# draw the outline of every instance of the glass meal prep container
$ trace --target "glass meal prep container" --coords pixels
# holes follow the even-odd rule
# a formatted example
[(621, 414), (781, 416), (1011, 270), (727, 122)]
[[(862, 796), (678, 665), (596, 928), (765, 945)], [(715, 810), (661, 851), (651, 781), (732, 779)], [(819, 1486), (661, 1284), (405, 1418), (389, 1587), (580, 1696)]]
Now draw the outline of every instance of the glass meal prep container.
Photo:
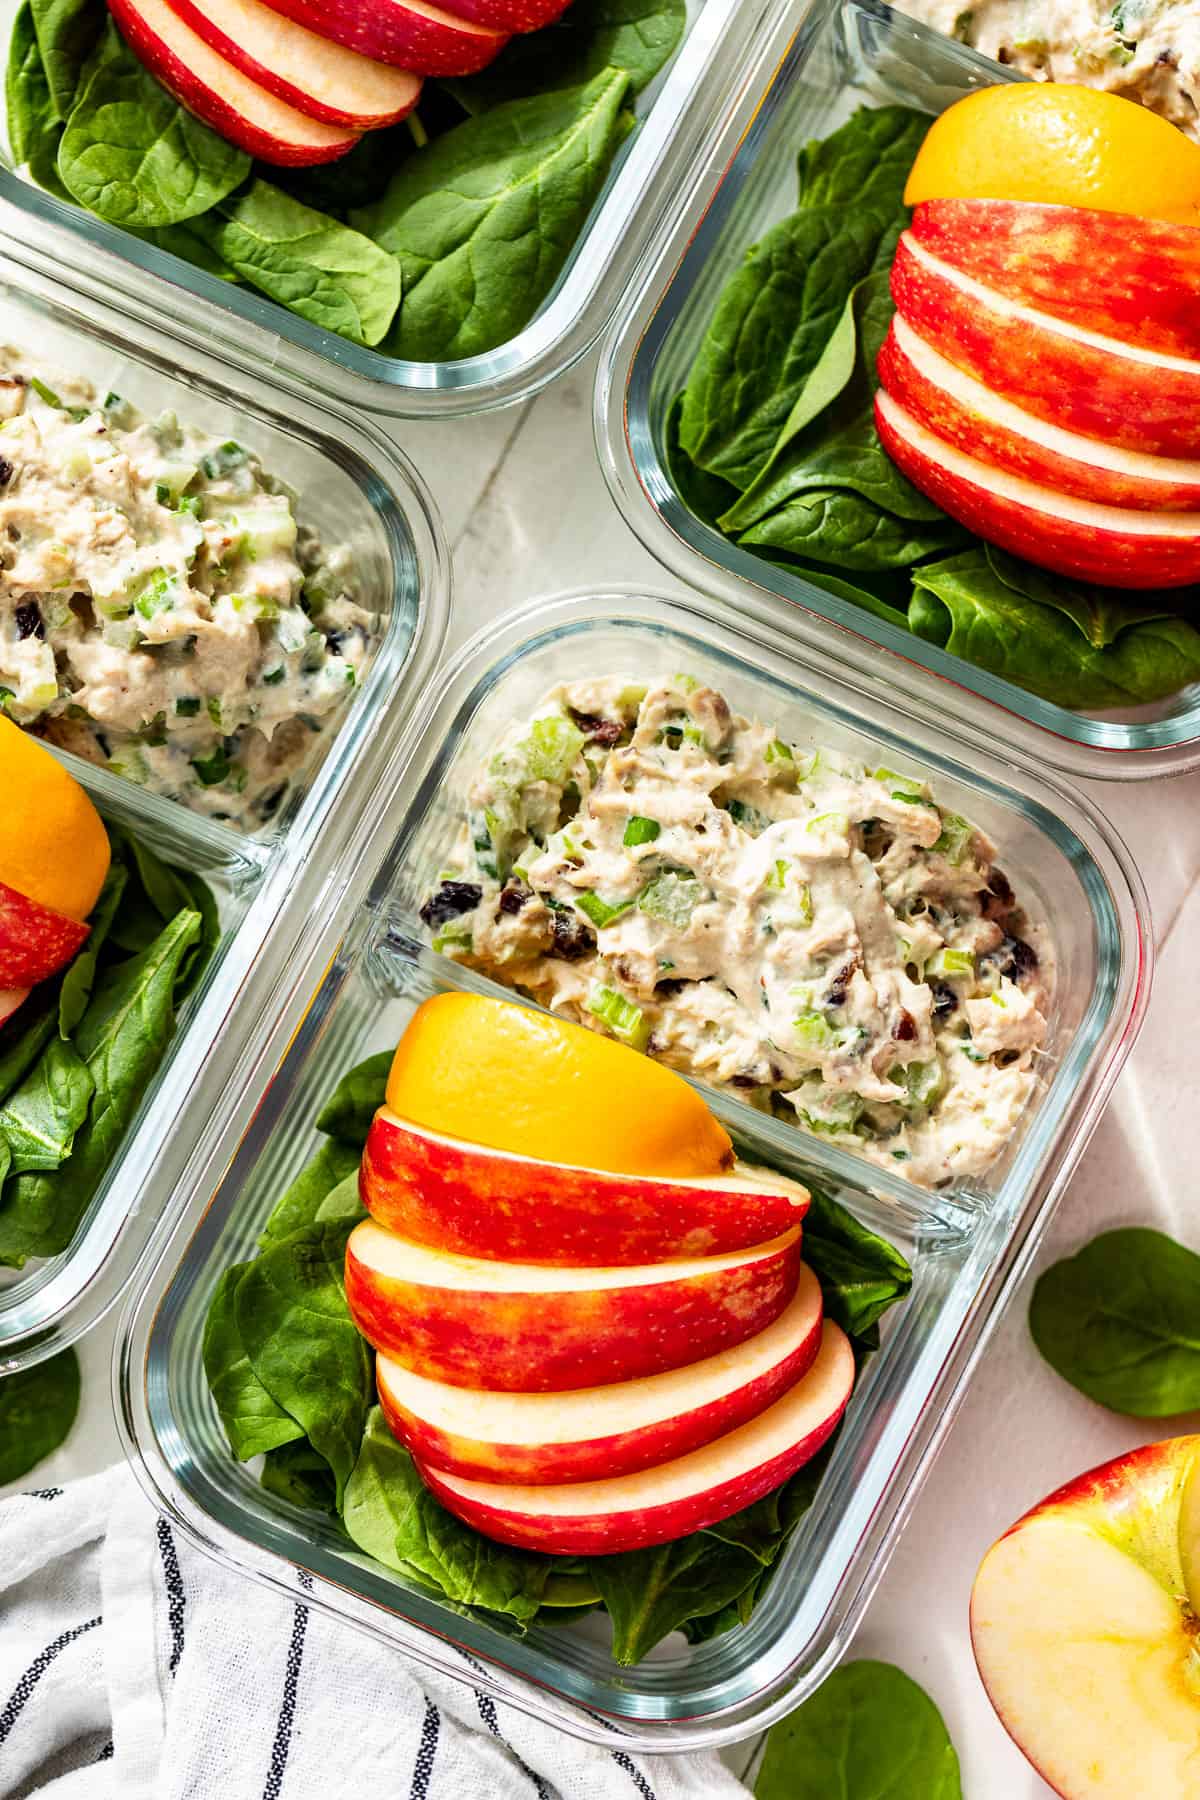
[[(342, 851), (353, 817), (352, 792), (370, 792), (400, 744), (445, 635), (448, 615), (448, 557), (435, 509), (417, 473), (381, 434), (338, 411), (286, 392), (261, 372), (252, 383), (231, 372), (220, 353), (185, 349), (163, 325), (136, 324), (93, 294), (7, 263), (0, 273), (0, 341), (30, 347), (41, 367), (86, 376), (152, 415), (166, 408), (221, 440), (234, 437), (260, 453), (265, 466), (296, 490), (298, 515), (317, 527), (326, 545), (348, 545), (361, 592), (378, 622), (375, 646), (358, 690), (329, 733), (323, 757), (306, 764), (271, 821), (248, 835), (71, 755), (62, 756), (107, 818), (125, 825), (166, 859), (201, 874), (215, 891), (224, 932), (199, 988), (186, 999), (164, 1060), (68, 1250), (18, 1271), (0, 1270), (0, 1374), (48, 1355), (81, 1337), (110, 1307), (128, 1280), (162, 1205), (187, 1165), (192, 1140), (212, 1103), (199, 1078), (218, 1064), (222, 1082), (237, 1062), (241, 987), (301, 868), (322, 883)], [(71, 239), (54, 234), (60, 266), (70, 266)]]
[(815, 0), (805, 16), (764, 35), (755, 63), (755, 83), (727, 103), (718, 151), (684, 194), (645, 259), (642, 279), (606, 338), (596, 390), (596, 435), (605, 476), (624, 517), (652, 554), (681, 577), (756, 617), (771, 616), (803, 645), (852, 658), (882, 654), (899, 689), (937, 694), (940, 707), (1077, 774), (1121, 779), (1179, 772), (1200, 764), (1200, 687), (1193, 685), (1168, 699), (1124, 712), (1089, 715), (1052, 703), (811, 584), (803, 575), (731, 542), (688, 510), (672, 482), (666, 446), (668, 415), (684, 385), (725, 283), (768, 228), (796, 208), (796, 155), (808, 140), (825, 137), (861, 106), (901, 104), (936, 115), (971, 89), (1016, 78), (1009, 70), (874, 0)]
[(9, 255), (40, 256), (48, 229), (69, 232), (71, 264), (138, 306), (170, 307), (178, 323), (207, 342), (219, 335), (228, 354), (249, 368), (277, 365), (319, 391), (389, 414), (447, 416), (507, 404), (531, 394), (568, 369), (594, 344), (620, 301), (651, 229), (709, 138), (721, 104), (767, 22), (787, 12), (789, 0), (688, 0), (688, 29), (674, 57), (635, 103), (639, 127), (626, 139), (557, 281), (531, 321), (516, 336), (491, 351), (451, 362), (415, 362), (392, 358), (309, 323), (253, 290), (231, 285), (37, 187), (0, 162), (0, 226)]
[[(479, 634), (455, 659), (426, 712), (400, 787), (379, 814), (335, 909), (317, 918), (299, 890), (281, 940), (277, 936), (252, 979), (253, 1010), (263, 1023), (246, 1050), (243, 1084), (212, 1120), (125, 1311), (114, 1361), (114, 1396), (125, 1447), (145, 1489), (194, 1541), (222, 1560), (405, 1649), (419, 1661), (499, 1693), (578, 1736), (663, 1752), (735, 1740), (794, 1707), (843, 1653), (969, 1374), (1029, 1258), (1137, 1034), (1147, 997), (1153, 947), (1145, 898), (1128, 854), (1109, 826), (1081, 800), (994, 744), (956, 735), (927, 701), (899, 702), (877, 670), (832, 674), (819, 658), (780, 645), (778, 633), (696, 596), (681, 601), (627, 589), (565, 596), (531, 605)], [(1049, 922), (1057, 951), (1057, 989), (1037, 1093), (988, 1181), (932, 1193), (753, 1109), (737, 1096), (699, 1086), (747, 1155), (825, 1189), (901, 1250), (914, 1269), (913, 1294), (884, 1318), (882, 1350), (866, 1366), (819, 1494), (749, 1624), (690, 1649), (673, 1637), (635, 1668), (617, 1668), (594, 1621), (516, 1632), (410, 1584), (358, 1553), (331, 1523), (271, 1495), (230, 1455), (201, 1365), (205, 1308), (222, 1270), (249, 1254), (274, 1202), (319, 1142), (310, 1121), (341, 1075), (367, 1054), (393, 1048), (418, 1002), (446, 989), (515, 996), (432, 951), (417, 914), (458, 831), (470, 779), (501, 731), (561, 680), (631, 672), (684, 671), (715, 683), (737, 710), (757, 715), (799, 746), (824, 744), (929, 777), (940, 802), (959, 808), (996, 841), (1009, 879), (1034, 919)]]

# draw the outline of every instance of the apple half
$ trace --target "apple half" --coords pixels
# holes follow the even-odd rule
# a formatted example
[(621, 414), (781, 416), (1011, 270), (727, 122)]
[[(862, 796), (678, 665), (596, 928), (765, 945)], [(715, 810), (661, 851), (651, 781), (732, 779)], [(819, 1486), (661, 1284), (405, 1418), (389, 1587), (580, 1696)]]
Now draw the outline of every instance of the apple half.
[(733, 1431), (681, 1457), (636, 1472), (607, 1479), (548, 1485), (512, 1485), (477, 1481), (440, 1471), (416, 1459), (421, 1477), (446, 1508), (485, 1535), (502, 1542), (552, 1554), (595, 1555), (635, 1549), (685, 1536), (731, 1515), (776, 1488), (815, 1455), (833, 1431), (847, 1404), (854, 1381), (854, 1357), (849, 1341), (836, 1325), (826, 1320), (817, 1357), (807, 1373), (768, 1409)]
[(1172, 459), (1120, 448), (1060, 428), (995, 393), (944, 357), (897, 313), (878, 356), (878, 376), (891, 397), (926, 429), (968, 455), (1056, 491), (1103, 504), (1149, 510), (1194, 510), (1200, 507), (1200, 460)]
[(801, 1222), (810, 1201), (806, 1189), (784, 1177), (740, 1164), (722, 1175), (677, 1179), (614, 1173), (541, 1161), (444, 1135), (402, 1118), (384, 1106), (374, 1117), (361, 1165), (360, 1190), (364, 1205), (378, 1223), (414, 1241), (467, 1256), (576, 1266), (649, 1263), (671, 1258), (708, 1256), (759, 1245)]
[(912, 239), (931, 254), (1005, 297), (1124, 343), (1189, 359), (1200, 359), (1200, 228), (1182, 225), (1072, 206), (981, 198), (929, 200), (916, 206), (911, 223)]
[(434, 1382), (381, 1355), (376, 1362), (376, 1378), (381, 1405), (391, 1430), (418, 1460), (440, 1470), (483, 1481), (531, 1484), (560, 1483), (614, 1477), (674, 1459), (731, 1431), (768, 1408), (808, 1372), (820, 1348), (823, 1307), (820, 1285), (808, 1267), (802, 1267), (795, 1297), (773, 1323), (741, 1344), (682, 1368), (636, 1380), (564, 1393), (485, 1392)]
[(332, 161), (346, 154), (359, 141), (360, 133), (342, 125), (333, 125), (305, 114), (234, 67), (180, 16), (167, 0), (108, 0), (109, 9), (126, 42), (145, 66), (181, 104), (233, 144), (268, 163), (280, 166), (306, 166)]
[(432, 76), (463, 76), (479, 72), (497, 56), (510, 35), (421, 0), (264, 0), (274, 10), (315, 33), (371, 59)]
[(1188, 585), (1200, 579), (1200, 512), (1146, 512), (1103, 505), (1061, 494), (966, 455), (925, 428), (882, 387), (875, 397), (875, 423), (882, 445), (903, 473), (952, 517), (992, 543), (1054, 572), (1115, 587), (1138, 589)]
[(977, 1664), (990, 1700), (1010, 1735), (1052, 1788), (1067, 1800), (1194, 1800), (1200, 1793), (1200, 1669), (1197, 1665), (1197, 1563), (1200, 1556), (1200, 1437), (1188, 1436), (1143, 1447), (1078, 1477), (1042, 1501), (993, 1546), (980, 1566), (971, 1599), (971, 1633)]
[(891, 291), (900, 315), (929, 343), (988, 388), (1052, 423), (1082, 435), (1153, 455), (1184, 458), (1200, 455), (1200, 362), (1130, 346), (1010, 299), (931, 254), (907, 229), (901, 236), (891, 270)]
[(640, 1266), (567, 1268), (460, 1257), (410, 1242), (368, 1219), (353, 1230), (346, 1251), (346, 1294), (356, 1325), (374, 1348), (418, 1373), (457, 1386), (529, 1393), (591, 1387), (640, 1378), (695, 1362), (770, 1326), (791, 1300), (800, 1279), (800, 1231), (797, 1227), (768, 1243), (720, 1257)]
[(0, 990), (27, 989), (57, 973), (74, 958), (90, 934), (90, 926), (47, 907), (0, 881)]
[(256, 0), (168, 0), (173, 11), (220, 56), (254, 82), (309, 117), (362, 132), (401, 121), (416, 104), (422, 85), (419, 75), (368, 58), (320, 36)]

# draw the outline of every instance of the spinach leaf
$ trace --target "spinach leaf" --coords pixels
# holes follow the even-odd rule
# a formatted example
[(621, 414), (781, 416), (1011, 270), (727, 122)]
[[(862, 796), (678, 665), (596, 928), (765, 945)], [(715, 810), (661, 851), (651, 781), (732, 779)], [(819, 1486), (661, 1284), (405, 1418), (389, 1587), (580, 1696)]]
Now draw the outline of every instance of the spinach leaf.
[(898, 213), (912, 165), (931, 123), (928, 115), (898, 105), (859, 109), (846, 127), (806, 144), (798, 156), (799, 204), (803, 207), (865, 207), (889, 214)]
[(34, 998), (26, 1001), (0, 1035), (0, 1100), (4, 1099), (15, 1089), (38, 1059), (54, 1034), (55, 1020), (53, 1009), (44, 1005), (39, 1012)]
[[(333, 217), (345, 219), (353, 209), (366, 207), (381, 199), (400, 164), (415, 152), (414, 138), (407, 121), (391, 127), (366, 132), (352, 151), (332, 163), (294, 169), (279, 169), (273, 172), (275, 181), (302, 204)], [(428, 83), (421, 96), (420, 116), (424, 125), (429, 87)], [(456, 109), (459, 122), (464, 114)]]
[(754, 1582), (760, 1564), (742, 1548), (721, 1543), (701, 1532), (649, 1549), (595, 1557), (588, 1562), (588, 1571), (613, 1622), (613, 1659), (622, 1666), (635, 1666), (655, 1644), (689, 1620), (719, 1612)]
[(401, 300), (401, 270), (395, 259), (359, 231), (307, 206), (282, 189), (256, 178), (245, 191), (224, 200), (191, 226), (218, 258), (242, 279), (311, 322), (366, 346), (378, 345), (391, 324)]
[(279, 1446), (266, 1452), (260, 1482), (264, 1489), (298, 1507), (315, 1510), (337, 1517), (335, 1483), (329, 1466), (305, 1439)]
[(240, 1462), (304, 1438), (303, 1429), (272, 1398), (255, 1373), (247, 1355), (237, 1323), (235, 1309), (236, 1290), (250, 1263), (231, 1265), (222, 1274), (209, 1305), (204, 1332), (202, 1354), (206, 1377), (234, 1456)]
[(370, 1055), (342, 1077), (333, 1093), (317, 1115), (316, 1129), (329, 1136), (342, 1139), (356, 1146), (359, 1152), (365, 1144), (375, 1112), (385, 1103), (387, 1081), (394, 1055), (391, 1050)]
[(57, 119), (65, 124), (70, 114), (83, 70), (94, 50), (105, 23), (104, 9), (93, 0), (30, 0), (34, 28)]
[(758, 1800), (829, 1800), (834, 1793), (844, 1800), (963, 1800), (958, 1759), (938, 1709), (920, 1687), (894, 1666), (869, 1660), (842, 1664), (800, 1708), (771, 1728), (754, 1788)]
[(877, 1324), (882, 1314), (908, 1294), (912, 1285), (912, 1269), (902, 1255), (887, 1241), (865, 1227), (848, 1209), (813, 1187), (809, 1211), (804, 1218), (804, 1258), (820, 1281), (827, 1315), (844, 1329), (859, 1349), (875, 1349), (878, 1344)]
[(142, 954), (103, 971), (73, 1043), (86, 1065), (95, 1089), (89, 1116), (76, 1133), (70, 1162), (60, 1169), (19, 1175), (0, 1193), (0, 1262), (21, 1266), (31, 1256), (49, 1256), (65, 1249), (99, 1185), (165, 1051), (173, 1026), (173, 997), (179, 965), (200, 931), (200, 916), (191, 910), (179, 913)]
[(1127, 706), (1167, 697), (1200, 678), (1200, 630), (1181, 617), (1148, 618), (1129, 627), (1103, 649), (1089, 642), (1073, 618), (1061, 610), (1024, 597), (1000, 577), (983, 545), (913, 570), (914, 592), (908, 620), (914, 634), (1065, 707)]
[(190, 220), (174, 225), (150, 229), (125, 228), (135, 236), (197, 267), (218, 279), (237, 284), (239, 278), (236, 271), (225, 262), (197, 230)]
[(1100, 650), (1117, 641), (1121, 633), (1139, 622), (1177, 618), (1181, 610), (1199, 598), (1197, 589), (1174, 589), (1169, 594), (1153, 593), (1143, 602), (1134, 591), (1108, 588), (1051, 574), (988, 544), (984, 545), (992, 570), (1004, 584), (1018, 594), (1054, 608), (1068, 616), (1092, 646)]
[(552, 70), (555, 89), (585, 84), (606, 70), (621, 70), (629, 76), (629, 99), (641, 93), (673, 54), (686, 26), (686, 0), (576, 0), (558, 21), (536, 32), (513, 37), (497, 59), (478, 75), (448, 84), (464, 107), (475, 115), (505, 102), (543, 92), (547, 86), (547, 70)]
[(349, 1222), (316, 1224), (271, 1246), (249, 1264), (234, 1292), (234, 1317), (252, 1369), (270, 1396), (296, 1421), (333, 1472), (338, 1505), (342, 1504), (346, 1483), (358, 1457), (373, 1386), (371, 1353), (348, 1313), (343, 1284), (343, 1265)]
[(0, 1109), (0, 1134), (9, 1148), (11, 1173), (58, 1169), (70, 1155), (75, 1135), (87, 1116), (94, 1088), (92, 1076), (72, 1045), (54, 1036), (38, 1061)]
[(814, 585), (859, 607), (885, 622), (901, 629), (907, 629), (906, 607), (909, 595), (889, 597), (889, 591), (895, 584), (895, 571), (863, 572), (861, 580), (853, 583), (815, 565), (809, 565), (785, 552), (765, 548), (764, 558), (797, 572)]
[(128, 877), (126, 868), (115, 859), (111, 864), (95, 908), (90, 916), (90, 935), (64, 975), (58, 998), (58, 1027), (60, 1036), (65, 1040), (72, 1036), (86, 1012), (95, 980), (100, 956), (109, 937), (124, 894)]
[(358, 1172), (360, 1153), (354, 1145), (335, 1138), (326, 1143), (300, 1172), (273, 1209), (258, 1241), (264, 1247), (314, 1223), (340, 1217), (357, 1220), (366, 1215), (358, 1198)]
[(509, 102), (456, 128), (402, 165), (377, 206), (353, 215), (356, 224), (399, 261), (404, 294), (395, 323), (383, 346), (390, 355), (419, 360), (460, 358), (486, 351), (517, 333), (531, 318), (559, 274), (598, 193), (629, 120), (623, 109), (630, 81), (623, 71), (607, 69), (586, 85)]
[(81, 204), (112, 224), (151, 228), (167, 226), (202, 215), (243, 183), (250, 171), (250, 158), (181, 107), (128, 49), (110, 18), (96, 49), (85, 68), (58, 153), (58, 173), (69, 192)]
[(408, 1452), (393, 1438), (378, 1407), (371, 1410), (353, 1472), (346, 1488), (343, 1521), (354, 1543), (390, 1568), (432, 1584), (454, 1603), (477, 1605), (527, 1623), (535, 1616), (555, 1559), (513, 1549), (488, 1540), (449, 1514), (425, 1487)]
[(1038, 1349), (1058, 1374), (1099, 1405), (1137, 1417), (1163, 1417), (1200, 1408), (1200, 1256), (1166, 1235), (1147, 1228), (1126, 1228), (1101, 1233), (1074, 1256), (1049, 1267), (1036, 1283), (1030, 1308), (1030, 1329)]
[(35, 31), (33, 15), (29, 0), (24, 1), (12, 26), (5, 77), (5, 99), (7, 132), (16, 168), (27, 165), (35, 181), (59, 195), (65, 192), (57, 175), (56, 161), (62, 128)]
[(804, 559), (852, 571), (870, 572), (911, 566), (920, 559), (961, 542), (967, 534), (947, 519), (928, 523), (903, 519), (863, 496), (842, 488), (814, 486), (787, 502), (739, 537), (739, 544), (781, 550)]
[(0, 1485), (17, 1480), (57, 1449), (68, 1436), (77, 1414), (80, 1395), (80, 1366), (74, 1349), (67, 1349), (43, 1361), (0, 1378)]
[(719, 476), (712, 474), (693, 463), (679, 440), (684, 399), (681, 393), (673, 403), (666, 424), (664, 452), (668, 474), (677, 492), (687, 508), (705, 524), (720, 530), (718, 522), (722, 514), (729, 510), (738, 497), (738, 490)]

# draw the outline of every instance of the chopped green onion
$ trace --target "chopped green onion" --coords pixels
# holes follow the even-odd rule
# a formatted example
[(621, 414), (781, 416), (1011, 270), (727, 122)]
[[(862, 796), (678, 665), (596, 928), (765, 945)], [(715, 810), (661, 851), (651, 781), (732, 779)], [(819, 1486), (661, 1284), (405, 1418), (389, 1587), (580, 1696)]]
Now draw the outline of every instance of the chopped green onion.
[(963, 816), (943, 811), (941, 815), (942, 830), (932, 847), (933, 851), (943, 855), (953, 864), (961, 863), (974, 835), (974, 827)]
[(587, 891), (575, 895), (575, 904), (597, 928), (604, 928), (633, 907), (635, 903), (632, 899), (609, 903), (593, 892)]
[(614, 1036), (636, 1049), (644, 1049), (649, 1037), (649, 1024), (640, 1008), (610, 987), (596, 983), (590, 990), (586, 1004), (588, 1011), (607, 1025)]
[(223, 750), (217, 749), (210, 757), (203, 759), (192, 759), (191, 765), (203, 787), (214, 786), (225, 782), (229, 778), (231, 767), (228, 757)]
[(285, 678), (286, 672), (285, 667), (281, 666), (263, 673), (262, 680), (263, 684), (270, 685), (279, 685)]
[(962, 1052), (967, 1059), (976, 1064), (981, 1064), (989, 1060), (984, 1054), (980, 1052), (971, 1044), (964, 1044), (962, 1047)]
[(623, 846), (634, 847), (653, 842), (661, 835), (661, 825), (657, 822), (640, 815), (633, 815), (627, 822), (623, 836)]
[(176, 715), (182, 717), (191, 717), (199, 714), (201, 703), (199, 696), (181, 696), (176, 699), (175, 706)]
[(757, 836), (769, 826), (771, 822), (768, 817), (756, 808), (741, 800), (735, 798), (728, 801), (725, 809), (738, 826), (753, 836)]
[(894, 789), (889, 796), (894, 800), (911, 806), (928, 806), (932, 804), (923, 793), (912, 790)]
[(766, 763), (771, 764), (785, 761), (792, 764), (795, 760), (792, 749), (783, 741), (777, 738), (768, 744), (764, 753), (764, 759)]
[(779, 890), (784, 889), (788, 865), (786, 859), (776, 859), (773, 866), (773, 870), (767, 876), (765, 886), (770, 889)]
[(216, 479), (245, 464), (248, 459), (248, 452), (234, 441), (230, 440), (221, 445), (218, 449), (203, 456), (201, 460), (201, 467), (206, 477)]
[(210, 720), (215, 726), (220, 727), (222, 723), (221, 701), (217, 696), (209, 696), (206, 701), (206, 711)]
[(66, 410), (64, 403), (57, 393), (36, 377), (31, 377), (29, 384), (44, 403), (57, 410)]

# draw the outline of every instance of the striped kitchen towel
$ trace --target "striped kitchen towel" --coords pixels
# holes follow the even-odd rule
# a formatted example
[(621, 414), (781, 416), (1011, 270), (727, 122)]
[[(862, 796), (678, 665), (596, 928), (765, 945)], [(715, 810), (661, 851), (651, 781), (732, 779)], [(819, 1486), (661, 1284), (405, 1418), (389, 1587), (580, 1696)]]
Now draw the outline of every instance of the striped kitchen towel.
[(714, 1756), (638, 1757), (620, 1748), (583, 1744), (495, 1698), (471, 1681), (480, 1670), (465, 1658), (462, 1684), (414, 1665), (370, 1637), (234, 1574), (195, 1550), (146, 1500), (126, 1468), (0, 1501), (0, 1800), (285, 1800), (590, 1800), (744, 1800), (745, 1790)]

